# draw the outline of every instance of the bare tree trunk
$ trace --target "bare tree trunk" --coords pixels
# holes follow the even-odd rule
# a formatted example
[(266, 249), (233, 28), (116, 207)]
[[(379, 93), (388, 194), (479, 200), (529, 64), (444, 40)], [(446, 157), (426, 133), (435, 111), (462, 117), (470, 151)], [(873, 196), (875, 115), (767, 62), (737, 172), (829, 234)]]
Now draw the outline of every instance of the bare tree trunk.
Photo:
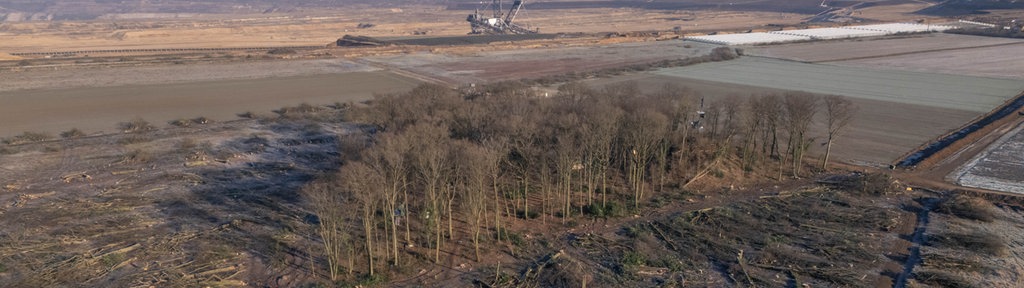
[[(367, 262), (368, 275), (374, 275), (373, 246), (373, 228), (374, 224), (372, 216), (372, 211), (368, 212), (364, 212), (364, 227)], [(368, 211), (370, 209), (365, 209)]]
[(828, 96), (824, 98), (827, 117), (827, 134), (828, 139), (827, 143), (826, 152), (822, 165), (822, 169), (826, 171), (831, 152), (831, 149), (834, 139), (851, 121), (857, 109), (850, 100), (840, 96)]
[(827, 166), (831, 152), (831, 149), (833, 140), (831, 136), (830, 136), (827, 141), (826, 146), (826, 151), (822, 164), (822, 170), (827, 170)]
[(434, 219), (433, 221), (435, 233), (435, 263), (440, 263), (439, 261), (441, 245), (443, 236), (442, 233), (441, 223), (443, 222), (441, 219), (440, 210), (437, 210), (437, 215), (431, 215)]
[(498, 240), (501, 241), (501, 218), (500, 220), (501, 214), (500, 204), (501, 200), (500, 193), (498, 189), (496, 181), (492, 183), (492, 187), (494, 198), (494, 221), (495, 230), (498, 234)]
[(529, 193), (530, 188), (529, 184), (529, 180), (528, 176), (523, 178), (524, 183), (523, 186), (523, 193), (525, 201), (524, 206), (524, 216), (525, 218), (529, 218), (529, 204), (530, 200)]

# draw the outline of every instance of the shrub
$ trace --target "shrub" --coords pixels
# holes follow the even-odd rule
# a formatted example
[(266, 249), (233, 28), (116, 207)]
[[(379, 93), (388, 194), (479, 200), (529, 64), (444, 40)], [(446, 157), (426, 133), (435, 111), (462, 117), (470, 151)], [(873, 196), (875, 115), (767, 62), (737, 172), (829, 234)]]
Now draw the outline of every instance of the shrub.
[(192, 121), (188, 119), (178, 119), (176, 120), (172, 120), (167, 123), (171, 125), (178, 127), (188, 127), (192, 125)]
[(122, 155), (122, 162), (127, 163), (145, 163), (150, 161), (153, 157), (151, 153), (147, 151), (138, 149), (131, 151)]
[(39, 142), (49, 140), (53, 138), (53, 137), (45, 133), (33, 132), (27, 132), (27, 131), (20, 135), (19, 135), (3, 140), (4, 143), (10, 145), (15, 145), (35, 142)]
[(203, 116), (192, 119), (191, 121), (196, 124), (207, 124), (212, 122), (213, 121)]
[(914, 272), (914, 278), (919, 282), (940, 287), (966, 288), (975, 287), (965, 279), (961, 277), (948, 272), (931, 269), (924, 269)]
[(648, 232), (647, 230), (640, 227), (634, 226), (629, 226), (631, 227), (627, 227), (622, 230), (622, 234), (630, 238), (636, 238)]
[(255, 119), (257, 116), (254, 112), (248, 111), (245, 112), (237, 114), (238, 117), (242, 118), (251, 119)]
[(128, 134), (130, 135), (125, 135), (118, 140), (118, 143), (124, 145), (141, 143), (148, 142), (152, 140), (151, 138), (143, 135), (135, 134)]
[(717, 47), (712, 50), (710, 56), (712, 61), (721, 61), (734, 59), (739, 57), (737, 51), (732, 48), (726, 47)]
[(677, 272), (685, 271), (686, 267), (678, 258), (671, 256), (661, 256), (657, 259), (650, 259), (646, 261), (648, 266), (657, 267), (661, 267), (668, 268), (670, 271)]
[(953, 215), (961, 218), (986, 222), (992, 222), (995, 218), (995, 208), (991, 203), (985, 200), (962, 195), (958, 195), (941, 203), (937, 208), (936, 211), (941, 213)]
[(934, 245), (945, 246), (951, 248), (959, 248), (979, 253), (997, 256), (1005, 254), (1007, 247), (1006, 243), (997, 235), (981, 231), (974, 231), (969, 234), (961, 233), (946, 233), (927, 236), (927, 241), (929, 245)]
[(495, 233), (495, 239), (500, 241), (505, 240), (512, 244), (516, 246), (522, 246), (525, 242), (523, 238), (520, 234), (510, 231), (506, 229), (501, 229), (499, 232)]
[(974, 257), (963, 257), (953, 256), (937, 253), (922, 253), (921, 258), (922, 260), (921, 265), (924, 267), (942, 270), (954, 270), (970, 272), (990, 273), (994, 269), (981, 263)]
[(292, 49), (286, 48), (276, 48), (268, 51), (267, 54), (274, 55), (281, 55), (296, 54), (297, 52), (298, 51)]
[(86, 134), (82, 131), (76, 128), (73, 128), (70, 130), (59, 133), (61, 137), (66, 139), (77, 138), (86, 136)]
[(535, 219), (539, 217), (541, 215), (536, 210), (532, 210), (528, 213), (524, 210), (517, 210), (517, 217), (523, 219)]
[(149, 131), (157, 129), (147, 121), (141, 118), (135, 118), (127, 122), (122, 122), (118, 124), (119, 129), (120, 129), (125, 133), (131, 133)]
[(646, 265), (647, 261), (645, 257), (641, 254), (637, 252), (631, 251), (626, 251), (620, 260), (620, 265), (627, 267), (633, 267)]
[(853, 184), (855, 190), (863, 194), (877, 196), (888, 194), (896, 189), (896, 184), (890, 175), (879, 173), (868, 173), (861, 175), (860, 180)]
[(584, 212), (585, 214), (600, 218), (604, 218), (606, 214), (605, 215), (605, 210), (603, 206), (598, 203), (592, 203), (592, 204), (584, 206)]
[(621, 217), (625, 214), (625, 209), (616, 202), (610, 202), (606, 205), (602, 205), (599, 203), (593, 203), (584, 207), (584, 213), (595, 217), (602, 218), (610, 218)]
[(298, 118), (302, 116), (319, 112), (325, 109), (324, 108), (316, 106), (311, 105), (307, 103), (303, 103), (298, 106), (292, 107), (283, 107), (277, 110), (273, 111), (274, 112), (285, 118)]
[(111, 253), (113, 254), (108, 254), (101, 257), (100, 262), (105, 266), (109, 268), (119, 264), (124, 261), (125, 256), (123, 254), (119, 253)]

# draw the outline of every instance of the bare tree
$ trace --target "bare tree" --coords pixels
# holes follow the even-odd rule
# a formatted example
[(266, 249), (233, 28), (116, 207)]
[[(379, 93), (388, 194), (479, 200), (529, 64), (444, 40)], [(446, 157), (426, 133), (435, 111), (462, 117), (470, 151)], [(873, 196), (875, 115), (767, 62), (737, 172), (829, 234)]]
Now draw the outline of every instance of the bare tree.
[(505, 99), (496, 99), (498, 103), (490, 109), (494, 116), (499, 117), (503, 120), (497, 123), (501, 135), (492, 135), (490, 142), (504, 142), (508, 150), (508, 157), (502, 157), (504, 165), (516, 178), (517, 191), (522, 191), (523, 207), (525, 215), (530, 213), (530, 195), (533, 190), (533, 185), (539, 184), (544, 185), (539, 180), (535, 180), (538, 175), (536, 168), (544, 149), (543, 145), (538, 145), (538, 138), (541, 131), (541, 122), (549, 101), (537, 101), (540, 99), (511, 99), (511, 101), (502, 101)]
[(799, 177), (803, 157), (808, 144), (806, 134), (816, 112), (817, 102), (818, 97), (810, 93), (800, 92), (787, 93), (784, 97), (786, 130), (789, 136), (788, 146), (793, 165), (793, 176)]
[[(584, 106), (582, 110), (587, 133), (583, 133), (581, 137), (585, 167), (588, 172), (587, 182), (588, 194), (596, 189), (598, 180), (600, 182), (602, 197), (602, 206), (607, 206), (607, 173), (611, 165), (612, 150), (617, 130), (624, 113), (621, 109), (612, 105), (606, 101), (592, 101)], [(591, 202), (594, 196), (588, 195)]]
[(778, 131), (784, 117), (783, 101), (777, 94), (768, 94), (760, 98), (760, 103), (759, 108), (763, 109), (764, 123), (765, 129), (763, 130), (762, 145), (762, 154), (768, 155), (774, 157), (779, 156)]
[[(317, 181), (303, 187), (301, 192), (308, 200), (314, 213), (319, 217), (319, 223), (317, 231), (322, 241), (325, 256), (328, 263), (328, 273), (332, 281), (336, 281), (342, 271), (342, 263), (344, 259), (352, 259), (352, 254), (349, 231), (345, 221), (345, 206), (348, 201), (348, 195), (327, 181)], [(347, 273), (351, 273), (352, 267), (350, 264), (347, 268)]]
[(745, 106), (747, 111), (746, 116), (743, 121), (743, 128), (745, 135), (741, 149), (743, 164), (743, 168), (748, 171), (753, 169), (755, 164), (761, 155), (758, 152), (757, 146), (762, 135), (762, 131), (766, 129), (765, 124), (766, 112), (763, 106), (763, 102), (759, 96), (751, 95)]
[(416, 180), (424, 190), (427, 201), (424, 214), (428, 226), (434, 229), (433, 243), (435, 250), (435, 262), (439, 261), (441, 247), (443, 239), (442, 216), (447, 212), (445, 208), (446, 194), (445, 184), (450, 177), (451, 158), (448, 154), (449, 139), (447, 127), (428, 123), (412, 125), (405, 133), (408, 137), (410, 147), (417, 147), (406, 156), (411, 162), (411, 167), (416, 176)]
[[(733, 136), (737, 135), (740, 125), (740, 120), (742, 111), (741, 108), (742, 103), (739, 96), (735, 95), (730, 95), (725, 98), (717, 102), (720, 107), (724, 117), (722, 125), (722, 138), (724, 143), (730, 143)], [(730, 145), (721, 145), (725, 147)]]
[(606, 97), (614, 103), (622, 103), (631, 101), (634, 98), (641, 95), (639, 84), (635, 81), (625, 81), (604, 86), (601, 92)]
[(497, 152), (478, 145), (465, 142), (457, 142), (457, 145), (452, 145), (458, 150), (457, 170), (461, 184), (462, 200), (461, 204), (467, 216), (466, 221), (470, 227), (470, 232), (474, 246), (475, 261), (480, 261), (480, 237), (487, 211), (487, 196), (490, 184), (490, 167), (499, 161)]
[(840, 133), (851, 121), (856, 112), (856, 108), (851, 101), (841, 96), (833, 95), (824, 97), (824, 102), (827, 115), (827, 131), (826, 152), (822, 164), (822, 170), (827, 169), (827, 165), (831, 154), (832, 145), (835, 139)]
[(643, 198), (644, 194), (647, 166), (650, 164), (658, 143), (663, 140), (668, 121), (665, 116), (653, 110), (644, 109), (633, 112), (625, 118), (621, 127), (622, 151), (627, 160), (626, 170), (631, 189), (634, 193), (634, 207), (639, 209), (639, 203)]
[(562, 222), (564, 223), (571, 213), (571, 203), (573, 187), (573, 176), (577, 171), (581, 169), (581, 164), (580, 137), (582, 133), (579, 118), (576, 114), (570, 113), (558, 113), (548, 117), (547, 129), (547, 140), (551, 147), (550, 151), (554, 154), (553, 158), (555, 170), (553, 174), (557, 175), (558, 190), (562, 195)]
[(423, 84), (406, 93), (392, 94), (376, 94), (369, 107), (352, 112), (353, 118), (367, 122), (375, 125), (384, 131), (395, 132), (404, 130), (409, 126), (420, 122), (443, 123), (450, 126), (454, 117), (453, 112), (462, 100), (454, 90), (437, 84)]
[[(663, 132), (665, 133), (664, 138), (656, 147), (653, 167), (651, 168), (652, 178), (658, 178), (658, 191), (662, 191), (669, 176), (670, 163), (675, 162), (675, 158), (680, 158), (688, 152), (683, 151), (686, 147), (690, 125), (689, 120), (689, 114), (694, 113), (691, 107), (694, 92), (687, 87), (679, 86), (673, 83), (669, 83), (653, 94), (646, 97), (646, 106), (659, 112), (667, 117), (667, 125)], [(685, 165), (676, 165), (676, 169)], [(674, 148), (676, 153), (671, 153)]]
[[(376, 146), (367, 150), (364, 157), (366, 164), (379, 175), (382, 181), (381, 186), (382, 205), (389, 221), (391, 246), (390, 251), (393, 265), (399, 265), (398, 224), (400, 217), (407, 218), (408, 208), (406, 204), (408, 200), (408, 194), (406, 190), (408, 165), (406, 155), (409, 148), (407, 139), (399, 134), (384, 133), (378, 136)], [(409, 225), (408, 220), (405, 227)]]
[[(382, 182), (381, 175), (368, 166), (361, 162), (352, 162), (344, 166), (340, 171), (340, 180), (347, 190), (351, 191), (360, 205), (361, 219), (365, 241), (365, 251), (367, 259), (367, 270), (369, 275), (374, 275), (375, 271), (374, 261), (375, 233), (377, 222), (375, 215), (378, 205), (382, 199), (381, 186)], [(339, 204), (336, 209), (343, 209)]]
[(570, 82), (559, 86), (557, 96), (562, 101), (567, 102), (569, 105), (574, 106), (580, 103), (596, 94), (596, 92), (588, 86), (579, 82)]

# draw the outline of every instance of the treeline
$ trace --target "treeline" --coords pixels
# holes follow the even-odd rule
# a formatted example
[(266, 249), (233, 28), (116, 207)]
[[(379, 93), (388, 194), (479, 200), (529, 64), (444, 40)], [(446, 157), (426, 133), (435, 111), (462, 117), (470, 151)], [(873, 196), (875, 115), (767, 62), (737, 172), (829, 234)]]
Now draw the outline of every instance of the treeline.
[[(589, 71), (576, 71), (558, 75), (551, 75), (535, 79), (521, 80), (523, 82), (528, 84), (547, 85), (577, 81), (591, 78), (618, 75), (625, 73), (647, 71), (663, 68), (689, 66), (709, 62), (716, 62), (732, 60), (738, 58), (743, 55), (744, 51), (740, 48), (720, 47), (716, 47), (711, 50), (709, 54), (701, 56), (662, 60), (645, 63), (636, 64), (600, 69)], [(688, 44), (684, 48), (690, 48)]]
[(993, 37), (1014, 38), (1024, 38), (1024, 29), (1020, 26), (1013, 26), (1012, 29), (1000, 29), (1003, 27), (989, 28), (962, 28), (952, 29), (944, 31), (946, 33)]
[(637, 84), (631, 82), (595, 89), (579, 83), (562, 84), (555, 96), (541, 98), (534, 88), (518, 83), (501, 83), (480, 88), (457, 90), (426, 84), (407, 93), (377, 96), (370, 104), (348, 111), (347, 120), (370, 124), (376, 131), (368, 137), (343, 142), (340, 149), (345, 162), (337, 176), (310, 185), (303, 190), (320, 220), (320, 230), (333, 280), (358, 268), (372, 276), (384, 265), (402, 265), (407, 245), (431, 248), (433, 261), (439, 261), (442, 250), (458, 252), (450, 241), (459, 233), (471, 240), (474, 248), (465, 255), (480, 260), (482, 241), (516, 242), (507, 221), (571, 221), (571, 216), (583, 213), (606, 216), (639, 211), (653, 194), (679, 192), (692, 181), (710, 174), (722, 177), (723, 167), (731, 165), (736, 171), (781, 177), (785, 174), (800, 176), (804, 154), (811, 143), (808, 130), (819, 109), (828, 114), (829, 136), (834, 136), (849, 120), (853, 110), (848, 100), (833, 96), (824, 99), (806, 92), (730, 97), (711, 103), (700, 113), (702, 99), (691, 90), (669, 84), (653, 93), (642, 93)]

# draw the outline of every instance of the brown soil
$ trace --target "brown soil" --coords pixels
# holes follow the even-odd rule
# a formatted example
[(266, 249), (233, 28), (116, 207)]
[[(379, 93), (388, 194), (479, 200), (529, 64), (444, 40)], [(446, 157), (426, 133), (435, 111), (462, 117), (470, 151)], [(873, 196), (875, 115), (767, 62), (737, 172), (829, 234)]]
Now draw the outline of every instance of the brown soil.
[(275, 78), (231, 80), (127, 86), (0, 92), (0, 97), (6, 105), (0, 106), (0, 135), (9, 136), (27, 131), (43, 132), (52, 135), (74, 128), (78, 128), (90, 134), (103, 131), (113, 131), (117, 123), (140, 117), (161, 126), (168, 121), (184, 118), (207, 117), (217, 121), (236, 119), (237, 114), (249, 111), (259, 114), (269, 114), (273, 109), (305, 102), (316, 105), (368, 100), (375, 93), (383, 93), (405, 91), (419, 84), (416, 80), (390, 73), (378, 71)]

